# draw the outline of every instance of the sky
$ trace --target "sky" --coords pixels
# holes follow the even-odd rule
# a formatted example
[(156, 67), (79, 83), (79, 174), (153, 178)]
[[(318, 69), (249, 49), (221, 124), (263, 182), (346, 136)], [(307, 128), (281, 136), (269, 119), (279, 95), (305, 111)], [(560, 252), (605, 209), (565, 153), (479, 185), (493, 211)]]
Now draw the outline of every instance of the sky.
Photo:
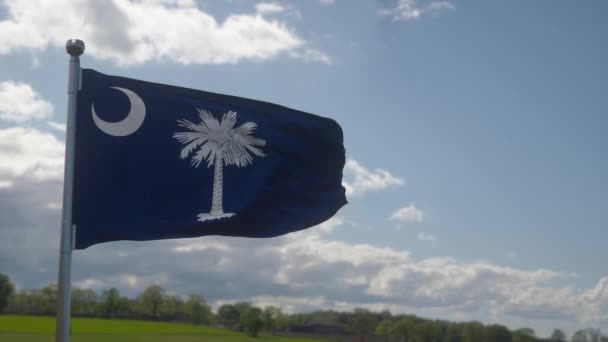
[(343, 127), (347, 160), (343, 175), (349, 203), (334, 217), (319, 226), (273, 239), (256, 239), (212, 237), (146, 242), (120, 242), (101, 244), (73, 254), (73, 285), (101, 290), (116, 286), (124, 295), (133, 296), (150, 284), (160, 284), (175, 294), (201, 293), (212, 305), (245, 300), (260, 305), (274, 304), (292, 312), (322, 309), (350, 310), (356, 307), (412, 313), (431, 318), (506, 324), (510, 328), (530, 327), (543, 337), (558, 327), (569, 333), (583, 327), (608, 327), (608, 87), (607, 2), (538, 1), (330, 0), (232, 0), (198, 1), (192, 0), (34, 1), (0, 0), (0, 269), (21, 289), (41, 287), (57, 280), (65, 128), (68, 56), (63, 45), (70, 37), (84, 40), (87, 47), (80, 64), (105, 73), (263, 100), (335, 119)]

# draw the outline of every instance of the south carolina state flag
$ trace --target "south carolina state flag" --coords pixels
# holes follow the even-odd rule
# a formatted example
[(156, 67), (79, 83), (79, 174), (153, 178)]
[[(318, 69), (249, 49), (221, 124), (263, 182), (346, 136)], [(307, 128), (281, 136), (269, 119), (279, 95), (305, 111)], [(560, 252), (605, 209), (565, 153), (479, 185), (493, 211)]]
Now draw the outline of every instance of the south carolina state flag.
[(346, 203), (345, 190), (341, 184), (345, 155), (342, 130), (336, 121), (273, 104), (242, 98), (106, 75), (89, 69), (82, 69), (82, 86), (78, 93), (74, 190), (73, 223), (75, 227), (75, 248), (79, 250), (98, 243), (119, 240), (148, 240), (216, 235), (252, 237), (272, 237), (303, 229), (322, 222), (334, 215)]

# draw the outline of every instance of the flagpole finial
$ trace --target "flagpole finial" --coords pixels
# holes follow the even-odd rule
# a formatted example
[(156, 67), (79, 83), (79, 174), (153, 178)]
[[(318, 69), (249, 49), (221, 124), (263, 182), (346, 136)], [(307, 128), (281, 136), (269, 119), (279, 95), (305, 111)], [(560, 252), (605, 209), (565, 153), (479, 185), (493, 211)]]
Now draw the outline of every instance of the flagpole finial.
[(66, 43), (66, 52), (72, 56), (79, 56), (83, 54), (85, 49), (85, 45), (83, 41), (78, 39), (69, 39)]

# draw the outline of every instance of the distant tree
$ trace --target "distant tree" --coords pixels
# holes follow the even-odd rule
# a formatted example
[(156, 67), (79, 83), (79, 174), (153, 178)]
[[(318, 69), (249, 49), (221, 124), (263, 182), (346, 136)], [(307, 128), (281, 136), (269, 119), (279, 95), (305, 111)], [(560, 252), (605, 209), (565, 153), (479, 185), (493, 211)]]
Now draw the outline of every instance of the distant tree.
[(593, 328), (589, 328), (587, 329), (587, 333), (590, 342), (600, 342), (601, 334), (600, 330), (598, 329)]
[(82, 316), (83, 314), (83, 308), (84, 290), (81, 289), (74, 286), (71, 290), (71, 302), (70, 311), (71, 315), (76, 316)]
[(377, 315), (380, 321), (387, 319), (391, 320), (391, 321), (393, 320), (393, 316), (391, 312), (390, 311), (385, 309), (386, 310), (383, 310), (378, 314)]
[(262, 315), (263, 325), (263, 329), (272, 333), (272, 335), (275, 335), (279, 325), (279, 321), (284, 314), (280, 308), (272, 306), (266, 306), (263, 311)]
[(567, 338), (565, 333), (562, 330), (558, 329), (554, 329), (553, 333), (551, 335), (550, 339), (551, 341), (560, 342), (565, 342)]
[(279, 331), (286, 331), (289, 325), (289, 322), (290, 316), (284, 313), (283, 313), (281, 309), (280, 308), (275, 319), (276, 321), (276, 330)]
[(262, 310), (259, 308), (251, 306), (245, 311), (241, 317), (241, 321), (240, 324), (243, 330), (249, 335), (254, 337), (257, 336), (259, 332), (263, 325), (262, 314)]
[(100, 309), (100, 313), (101, 317), (106, 318), (117, 318), (119, 314), (120, 308), (120, 291), (116, 288), (111, 288), (111, 289), (103, 291), (101, 296)]
[(407, 342), (411, 335), (413, 335), (414, 322), (412, 319), (405, 317), (399, 319), (392, 325), (390, 334), (392, 338), (396, 339), (400, 341)]
[(288, 325), (301, 325), (306, 324), (306, 323), (308, 316), (308, 315), (301, 313), (294, 313), (288, 316)]
[(512, 334), (512, 338), (513, 342), (534, 342), (535, 340), (535, 332), (533, 329), (529, 328), (522, 328), (515, 330)]
[(239, 322), (237, 325), (236, 330), (241, 331), (245, 331), (243, 326), (241, 324), (241, 319), (242, 317), (248, 309), (252, 307), (252, 304), (249, 302), (237, 302), (233, 304), (239, 314)]
[(191, 294), (188, 298), (186, 305), (186, 310), (192, 324), (196, 325), (205, 324), (210, 324), (213, 318), (213, 314), (210, 307), (206, 303), (203, 297), (199, 295)]
[(583, 330), (577, 330), (573, 335), (571, 339), (572, 342), (591, 342), (589, 337), (587, 331)]
[(169, 321), (183, 321), (188, 320), (188, 316), (185, 305), (184, 301), (178, 296), (166, 296), (163, 301), (159, 309), (159, 317), (164, 320)]
[(55, 315), (57, 307), (57, 296), (58, 290), (56, 284), (50, 284), (40, 289), (31, 291), (30, 293), (32, 304), (34, 308), (34, 313), (41, 315)]
[(6, 306), (6, 311), (14, 313), (27, 314), (32, 314), (32, 307), (31, 298), (27, 290), (20, 290), (9, 297), (9, 303), (7, 307)]
[(385, 341), (388, 342), (391, 334), (391, 330), (393, 325), (393, 321), (389, 318), (385, 318), (378, 324), (375, 330), (375, 334), (378, 336), (384, 337)]
[(535, 332), (532, 328), (524, 327), (526, 328), (521, 328), (516, 330), (516, 331), (521, 333), (524, 335), (531, 337), (535, 337)]
[(358, 335), (361, 342), (365, 342), (366, 338), (374, 333), (376, 325), (375, 319), (371, 312), (365, 309), (359, 308), (354, 311), (351, 327), (354, 333)]
[(134, 301), (126, 297), (119, 297), (118, 299), (117, 306), (117, 310), (116, 317), (124, 319), (134, 318), (136, 311), (134, 307)]
[(166, 290), (159, 285), (151, 285), (145, 289), (143, 293), (139, 297), (141, 304), (146, 313), (152, 317), (150, 318), (157, 319), (159, 316), (159, 311), (162, 304), (165, 299), (166, 295)]
[(84, 292), (83, 305), (83, 309), (84, 315), (89, 316), (94, 316), (95, 314), (95, 309), (98, 302), (98, 296), (96, 292), (94, 290), (90, 289), (85, 289)]
[(217, 317), (217, 321), (227, 329), (236, 330), (239, 326), (240, 320), (240, 316), (239, 312), (235, 306), (230, 304), (224, 304), (218, 308)]
[(447, 325), (443, 342), (461, 342), (462, 340), (462, 327), (460, 324), (452, 323), (447, 324)]
[[(340, 324), (341, 317), (343, 317), (341, 313), (331, 310), (324, 310), (320, 311), (315, 311), (310, 314), (310, 318), (307, 323), (312, 324), (337, 325)], [(350, 324), (352, 320), (352, 314), (348, 312), (347, 317), (348, 317), (344, 323)]]
[(14, 286), (13, 285), (10, 281), (9, 277), (5, 275), (0, 273), (0, 313), (2, 313), (7, 306), (9, 301), (9, 297), (13, 294), (14, 290)]
[(484, 327), (481, 323), (477, 322), (468, 322), (463, 324), (462, 335), (462, 342), (477, 342), (482, 341), (484, 334)]
[(485, 326), (482, 342), (512, 342), (512, 335), (510, 331), (506, 327), (499, 325), (493, 325)]
[(440, 323), (433, 321), (426, 321), (421, 323), (414, 326), (413, 333), (418, 337), (424, 342), (438, 342), (441, 340), (442, 330)]

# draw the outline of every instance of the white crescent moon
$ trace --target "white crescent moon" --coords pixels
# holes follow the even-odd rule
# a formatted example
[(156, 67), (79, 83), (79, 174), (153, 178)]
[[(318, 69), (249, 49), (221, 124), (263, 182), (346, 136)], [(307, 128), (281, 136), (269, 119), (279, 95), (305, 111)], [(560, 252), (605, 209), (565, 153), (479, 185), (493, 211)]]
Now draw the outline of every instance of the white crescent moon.
[(144, 102), (139, 96), (130, 90), (119, 87), (110, 87), (116, 89), (124, 93), (129, 99), (131, 108), (128, 114), (123, 120), (116, 122), (108, 122), (103, 120), (98, 117), (94, 108), (94, 104), (93, 103), (91, 109), (94, 122), (99, 129), (108, 135), (117, 136), (127, 136), (137, 131), (145, 119), (146, 109)]

